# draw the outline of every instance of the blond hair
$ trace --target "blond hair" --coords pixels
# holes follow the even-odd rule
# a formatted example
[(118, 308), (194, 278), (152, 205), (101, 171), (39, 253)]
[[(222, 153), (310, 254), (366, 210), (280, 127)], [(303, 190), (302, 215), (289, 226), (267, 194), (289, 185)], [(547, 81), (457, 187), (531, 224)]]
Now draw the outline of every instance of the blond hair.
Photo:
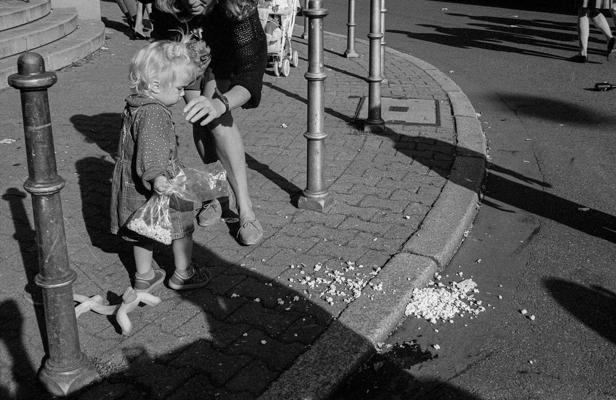
[(137, 93), (142, 94), (147, 92), (154, 81), (158, 81), (161, 87), (167, 87), (175, 82), (179, 79), (184, 79), (188, 82), (192, 81), (197, 78), (199, 71), (199, 66), (191, 59), (189, 50), (184, 42), (164, 41), (157, 41), (151, 43), (139, 50), (133, 57), (130, 64), (129, 73), (129, 87)]

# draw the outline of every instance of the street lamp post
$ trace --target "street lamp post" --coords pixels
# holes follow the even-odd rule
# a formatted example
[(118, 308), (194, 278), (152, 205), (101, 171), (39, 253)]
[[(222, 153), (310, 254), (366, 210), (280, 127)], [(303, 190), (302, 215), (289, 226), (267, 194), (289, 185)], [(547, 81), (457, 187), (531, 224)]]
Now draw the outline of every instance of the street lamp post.
[(309, 19), (308, 56), (308, 71), (304, 74), (308, 84), (307, 131), (304, 135), (307, 140), (307, 186), (300, 197), (298, 203), (298, 207), (317, 211), (326, 212), (334, 202), (329, 195), (323, 181), (323, 162), (325, 146), (325, 139), (327, 135), (323, 130), (323, 115), (324, 109), (323, 100), (324, 82), (326, 75), (323, 70), (323, 32), (322, 21), (329, 11), (321, 7), (321, 0), (309, 0), (309, 9), (305, 11)]
[(365, 122), (371, 127), (384, 127), (384, 122), (381, 116), (381, 99), (380, 86), (382, 81), (381, 70), (381, 39), (383, 35), (381, 28), (381, 0), (371, 0), (370, 5), (371, 9), (370, 14), (370, 32), (368, 33), (369, 43), (369, 75), (367, 79), (369, 83), (368, 110), (368, 116)]
[(385, 23), (385, 17), (387, 10), (385, 4), (386, 0), (381, 0), (381, 31), (383, 35), (381, 39), (381, 54), (380, 52), (381, 60), (381, 73), (382, 81), (386, 83), (385, 70), (385, 47), (386, 43), (385, 38), (385, 30), (386, 32)]
[(348, 0), (348, 20), (347, 27), (348, 25), (347, 34), (347, 48), (345, 51), (345, 56), (348, 58), (355, 58), (360, 56), (355, 50), (355, 21), (355, 0)]
[(76, 274), (69, 266), (60, 194), (65, 182), (57, 173), (47, 90), (58, 80), (54, 72), (45, 72), (44, 61), (39, 54), (27, 52), (18, 58), (18, 72), (8, 77), (8, 81), (11, 86), (20, 90), (29, 176), (24, 185), (25, 190), (31, 193), (39, 261), (39, 271), (34, 280), (42, 291), (48, 347), (48, 352), (39, 373), (39, 379), (52, 395), (63, 396), (82, 388), (99, 377), (97, 372), (81, 352), (73, 300), (72, 284), (76, 279)]

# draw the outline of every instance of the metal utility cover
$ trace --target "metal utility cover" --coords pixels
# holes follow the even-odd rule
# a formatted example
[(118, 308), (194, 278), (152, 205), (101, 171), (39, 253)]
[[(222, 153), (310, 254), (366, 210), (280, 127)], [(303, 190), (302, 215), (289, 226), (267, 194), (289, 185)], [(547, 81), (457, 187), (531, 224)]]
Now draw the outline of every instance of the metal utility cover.
[[(437, 101), (430, 99), (419, 99), (397, 98), (381, 97), (381, 117), (386, 124), (402, 124), (425, 125), (440, 125), (439, 110)], [(368, 97), (361, 97), (360, 99), (355, 118), (359, 120), (366, 120), (368, 117)]]

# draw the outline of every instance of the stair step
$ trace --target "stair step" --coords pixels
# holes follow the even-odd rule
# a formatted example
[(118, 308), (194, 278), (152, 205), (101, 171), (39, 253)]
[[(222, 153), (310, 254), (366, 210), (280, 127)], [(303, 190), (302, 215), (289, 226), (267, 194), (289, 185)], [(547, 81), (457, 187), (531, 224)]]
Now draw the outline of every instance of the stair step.
[[(33, 50), (44, 58), (46, 71), (50, 71), (57, 70), (85, 57), (97, 50), (104, 44), (104, 38), (105, 26), (101, 21), (93, 20), (78, 20), (78, 28), (69, 35), (62, 38), (54, 42)], [(9, 75), (17, 72), (17, 62), (19, 55), (14, 55), (0, 60), (0, 90), (8, 87), (7, 79)]]
[(2, 0), (0, 4), (0, 31), (2, 31), (26, 24), (41, 18), (48, 14), (51, 10), (50, 0), (30, 0), (26, 2), (23, 0)]
[(61, 38), (69, 34), (76, 29), (78, 16), (74, 8), (57, 8), (43, 18), (25, 25), (0, 32), (0, 59), (45, 45)]

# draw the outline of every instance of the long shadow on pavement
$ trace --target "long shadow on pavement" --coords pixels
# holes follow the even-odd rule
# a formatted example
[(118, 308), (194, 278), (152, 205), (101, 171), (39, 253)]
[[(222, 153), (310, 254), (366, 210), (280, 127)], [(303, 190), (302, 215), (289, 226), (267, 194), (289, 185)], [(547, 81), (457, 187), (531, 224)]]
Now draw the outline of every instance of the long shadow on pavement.
[[(502, 209), (496, 202), (500, 202), (508, 206), (520, 209), (541, 217), (547, 218), (593, 236), (616, 243), (616, 217), (555, 195), (543, 190), (551, 185), (547, 183), (538, 181), (492, 163), (487, 163), (486, 189), (484, 193), (483, 203)], [(475, 186), (464, 179), (454, 180), (448, 175), (450, 166), (440, 160), (433, 159), (431, 154), (438, 153), (449, 156), (462, 152), (466, 156), (484, 159), (484, 155), (465, 149), (461, 149), (449, 143), (429, 138), (422, 137), (401, 135), (388, 128), (382, 135), (387, 137), (392, 141), (393, 145), (400, 153), (440, 174), (455, 184), (474, 190)], [(507, 211), (516, 212), (511, 207)]]
[(417, 379), (412, 374), (411, 369), (415, 366), (436, 358), (439, 354), (433, 354), (428, 350), (422, 350), (415, 341), (409, 341), (395, 346), (382, 353), (376, 355), (363, 365), (355, 375), (340, 386), (331, 398), (337, 400), (440, 400), (444, 399), (467, 400), (481, 400), (481, 398), (448, 383), (435, 379)]
[[(456, 0), (455, 3), (460, 4), (467, 4), (487, 7), (504, 8), (533, 11), (548, 12), (575, 15), (576, 5), (575, 0)], [(432, 1), (445, 3), (442, 5), (446, 7), (446, 3), (452, 3), (452, 0), (432, 0)]]
[(616, 293), (596, 285), (586, 286), (577, 283), (564, 280), (559, 278), (552, 277), (543, 279), (543, 284), (548, 291), (557, 301), (560, 305), (587, 326), (611, 342), (616, 344), (616, 306)]

